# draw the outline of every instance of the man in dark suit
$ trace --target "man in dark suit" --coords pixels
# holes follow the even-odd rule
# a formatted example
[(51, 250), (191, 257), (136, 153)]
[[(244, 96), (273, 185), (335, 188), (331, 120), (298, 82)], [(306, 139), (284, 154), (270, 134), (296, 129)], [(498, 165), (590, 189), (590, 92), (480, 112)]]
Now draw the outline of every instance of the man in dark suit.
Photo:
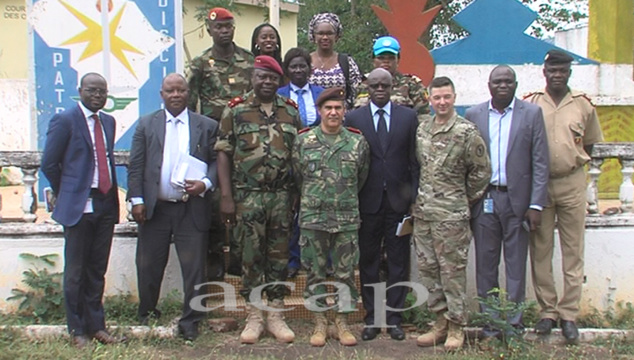
[[(290, 48), (285, 55), (283, 63), (283, 69), (286, 75), (290, 80), (289, 84), (281, 87), (277, 90), (278, 94), (291, 99), (297, 103), (303, 127), (315, 127), (320, 125), (321, 121), (320, 115), (316, 101), (324, 89), (321, 87), (307, 82), (311, 72), (311, 57), (308, 51), (302, 48)], [(295, 218), (293, 225), (293, 231), (289, 243), (289, 252), (288, 277), (292, 278), (296, 277), (300, 268), (300, 251), (299, 240), (300, 232), (297, 218)], [(331, 265), (329, 260), (327, 268), (331, 269)]]
[(64, 226), (65, 247), (64, 254), (65, 258), (63, 288), (68, 330), (76, 347), (85, 347), (92, 338), (104, 343), (112, 343), (120, 341), (106, 332), (102, 299), (105, 284), (104, 277), (108, 264), (114, 228), (119, 219), (119, 207), (113, 150), (115, 137), (115, 119), (101, 111), (107, 100), (107, 82), (100, 74), (89, 73), (81, 77), (79, 91), (80, 101), (77, 105), (54, 116), (50, 122), (41, 165), (42, 172), (49, 181), (57, 201), (51, 217)]
[[(379, 265), (383, 240), (385, 243), (388, 269), (387, 294), (387, 306), (394, 309), (403, 309), (407, 291), (406, 287), (389, 287), (396, 283), (407, 280), (410, 252), (410, 236), (396, 237), (396, 229), (398, 224), (408, 212), (415, 199), (419, 172), (419, 167), (415, 157), (416, 128), (418, 124), (415, 112), (408, 108), (390, 103), (392, 77), (388, 71), (382, 68), (376, 68), (368, 76), (367, 83), (371, 104), (359, 108), (347, 114), (345, 124), (358, 129), (362, 132), (369, 144), (371, 152), (371, 160), (369, 176), (359, 195), (359, 202), (362, 223), (359, 232), (359, 242), (360, 258), (359, 268), (362, 288), (362, 298), (366, 313), (365, 319), (366, 326), (362, 333), (362, 340), (372, 340), (380, 333), (382, 324), (376, 324), (374, 320), (383, 319), (383, 314), (375, 315), (375, 308), (383, 309), (382, 303), (375, 304), (375, 287), (379, 282)], [(401, 326), (401, 312), (387, 311), (385, 319), (392, 339), (403, 340), (405, 336)], [(384, 294), (378, 298), (383, 300)]]
[[(163, 81), (160, 93), (166, 108), (144, 116), (139, 119), (132, 143), (128, 173), (128, 189), (127, 197), (132, 203), (132, 214), (139, 227), (139, 235), (136, 259), (140, 304), (138, 312), (139, 320), (145, 324), (151, 316), (159, 316), (160, 312), (156, 309), (165, 268), (168, 259), (170, 243), (174, 243), (181, 266), (183, 277), (184, 296), (183, 313), (179, 322), (179, 331), (185, 340), (194, 340), (198, 335), (198, 323), (205, 314), (191, 308), (190, 301), (202, 292), (194, 287), (205, 282), (205, 263), (211, 218), (211, 194), (216, 183), (216, 154), (213, 150), (219, 125), (216, 121), (187, 110), (188, 86), (184, 77), (178, 74), (170, 74)], [(186, 179), (184, 187), (176, 186), (170, 178), (179, 158), (189, 155), (209, 165), (206, 176), (194, 179)]]
[[(519, 303), (525, 301), (526, 266), (530, 231), (535, 231), (541, 222), (541, 212), (547, 201), (547, 185), (549, 173), (549, 153), (542, 111), (539, 106), (514, 98), (517, 83), (514, 71), (506, 65), (499, 65), (491, 72), (488, 84), (492, 99), (467, 110), (465, 117), (476, 124), (486, 142), (491, 159), (492, 175), (489, 187), (483, 198), (473, 205), (471, 223), (475, 240), (477, 293), (482, 299), (493, 295), (488, 291), (499, 287), (498, 270), (502, 248), (504, 253), (507, 296), (509, 300)], [(507, 314), (507, 321), (518, 330), (523, 330), (522, 312)], [(499, 336), (500, 330), (486, 325), (484, 332), (486, 337)], [(481, 311), (494, 311), (481, 305)], [(500, 314), (493, 313), (494, 318)]]

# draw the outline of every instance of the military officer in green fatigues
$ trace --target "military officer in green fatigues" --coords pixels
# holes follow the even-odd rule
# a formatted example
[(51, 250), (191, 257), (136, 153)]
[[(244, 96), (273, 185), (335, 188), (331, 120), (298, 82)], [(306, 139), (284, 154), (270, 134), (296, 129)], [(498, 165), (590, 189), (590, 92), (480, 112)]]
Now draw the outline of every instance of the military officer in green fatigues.
[(466, 294), (466, 269), (471, 233), (469, 225), (470, 207), (484, 194), (491, 177), (490, 162), (485, 143), (477, 127), (469, 121), (456, 114), (454, 109), (455, 91), (453, 83), (446, 76), (433, 79), (430, 85), (430, 102), (435, 111), (435, 116), (422, 122), (417, 129), (416, 155), (420, 165), (420, 176), (418, 192), (413, 212), (414, 220), (413, 236), (418, 257), (418, 263), (422, 284), (429, 290), (428, 307), (438, 316), (432, 330), (418, 337), (417, 342), (418, 346), (434, 346), (444, 341), (445, 351), (453, 351), (462, 347), (464, 340), (463, 328), (467, 323)]
[[(389, 71), (392, 76), (393, 80), (392, 92), (390, 98), (391, 102), (398, 105), (409, 107), (416, 111), (420, 120), (430, 113), (428, 97), (427, 92), (420, 78), (414, 75), (398, 73), (397, 69), (400, 57), (400, 44), (394, 37), (388, 36), (377, 38), (373, 46), (373, 64), (375, 68), (381, 67)], [(369, 93), (365, 80), (358, 88), (358, 94), (355, 100), (354, 109), (370, 104)]]
[(343, 88), (334, 87), (324, 90), (316, 101), (322, 119), (319, 127), (303, 129), (295, 141), (293, 149), (293, 171), (301, 190), (301, 208), (299, 216), (301, 255), (301, 262), (308, 272), (306, 286), (304, 293), (309, 309), (314, 312), (315, 322), (315, 329), (309, 343), (314, 346), (324, 346), (327, 335), (327, 320), (322, 309), (326, 309), (325, 298), (320, 296), (327, 293), (326, 286), (319, 284), (326, 281), (326, 271), (328, 255), (332, 254), (335, 281), (346, 286), (339, 290), (338, 302), (335, 308), (337, 312), (335, 323), (340, 343), (347, 346), (356, 345), (356, 339), (347, 326), (347, 312), (354, 311), (359, 295), (354, 278), (354, 270), (359, 260), (358, 241), (358, 229), (360, 225), (358, 202), (358, 193), (367, 178), (369, 169), (369, 145), (358, 130), (342, 127), (345, 110), (345, 92)]
[[(242, 288), (240, 292), (247, 302), (248, 317), (246, 326), (240, 337), (240, 342), (250, 344), (257, 342), (264, 329), (262, 314), (263, 304), (253, 296), (261, 298), (261, 294), (251, 294), (254, 289), (262, 285), (285, 280), (287, 275), (288, 249), (288, 240), (290, 236), (294, 182), (291, 171), (291, 150), (298, 131), (302, 126), (296, 104), (291, 100), (276, 94), (283, 72), (276, 60), (269, 56), (262, 55), (255, 58), (252, 79), (253, 91), (231, 101), (221, 117), (219, 137), (215, 147), (218, 153), (218, 174), (221, 193), (220, 214), (224, 223), (233, 227), (233, 237), (242, 244)], [(281, 342), (292, 342), (295, 335), (286, 325), (279, 310), (284, 308), (283, 300), (288, 288), (282, 285), (273, 285), (263, 288), (267, 295), (268, 305), (267, 329)]]
[[(222, 112), (230, 100), (245, 93), (250, 90), (250, 74), (253, 64), (253, 56), (248, 50), (238, 47), (233, 41), (235, 26), (234, 17), (229, 11), (223, 8), (214, 8), (209, 11), (206, 21), (207, 31), (213, 39), (213, 46), (191, 61), (188, 70), (188, 80), (190, 92), (188, 107), (193, 111), (199, 110), (198, 112), (220, 122)], [(215, 192), (213, 198), (212, 227), (210, 231), (210, 238), (208, 262), (208, 279), (213, 280), (222, 279), (224, 274), (224, 256), (222, 247), (226, 240), (230, 245), (230, 260), (228, 272), (234, 275), (240, 275), (241, 260), (239, 243), (232, 240), (219, 218), (219, 193)]]

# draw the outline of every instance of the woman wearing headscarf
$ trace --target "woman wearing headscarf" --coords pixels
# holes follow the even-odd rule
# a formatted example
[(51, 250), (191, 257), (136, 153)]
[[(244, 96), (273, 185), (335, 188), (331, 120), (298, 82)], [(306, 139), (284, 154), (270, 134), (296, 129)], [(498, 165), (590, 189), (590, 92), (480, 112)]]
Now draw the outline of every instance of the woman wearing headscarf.
[(336, 52), (333, 47), (341, 36), (343, 28), (339, 18), (336, 14), (330, 13), (321, 13), (313, 16), (309, 24), (309, 41), (316, 43), (316, 51), (311, 53), (312, 65), (313, 70), (309, 82), (324, 88), (337, 87), (343, 87), (346, 91), (346, 107), (351, 110), (356, 96), (357, 87), (361, 84), (362, 78), (359, 68), (353, 58), (346, 54)]
[(256, 27), (253, 32), (251, 42), (251, 51), (254, 56), (263, 55), (267, 55), (272, 57), (277, 61), (280, 66), (282, 66), (281, 48), (281, 38), (277, 29), (270, 24), (264, 23)]

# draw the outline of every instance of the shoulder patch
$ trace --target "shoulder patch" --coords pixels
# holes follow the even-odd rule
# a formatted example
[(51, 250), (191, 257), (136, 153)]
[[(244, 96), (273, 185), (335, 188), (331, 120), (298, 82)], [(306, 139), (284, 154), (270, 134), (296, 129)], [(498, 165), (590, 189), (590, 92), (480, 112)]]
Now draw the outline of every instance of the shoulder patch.
[(298, 104), (296, 102), (289, 98), (286, 98), (285, 103), (293, 107), (297, 110), (298, 108)]
[(298, 131), (298, 135), (306, 133), (312, 129), (313, 128), (308, 127), (304, 127), (306, 128), (303, 128)]
[(231, 109), (232, 108), (239, 104), (244, 102), (246, 98), (238, 96), (229, 101), (228, 105)]
[(536, 95), (543, 95), (543, 91), (536, 91), (534, 92), (533, 92), (526, 94), (522, 96), (522, 100), (525, 100)]
[(595, 107), (595, 105), (592, 101), (587, 94), (583, 93), (580, 93), (573, 96), (574, 97), (579, 97), (583, 98), (589, 102), (592, 107)]
[(362, 135), (362, 132), (359, 130), (355, 128), (351, 127), (346, 127), (347, 130), (354, 133), (361, 135)]

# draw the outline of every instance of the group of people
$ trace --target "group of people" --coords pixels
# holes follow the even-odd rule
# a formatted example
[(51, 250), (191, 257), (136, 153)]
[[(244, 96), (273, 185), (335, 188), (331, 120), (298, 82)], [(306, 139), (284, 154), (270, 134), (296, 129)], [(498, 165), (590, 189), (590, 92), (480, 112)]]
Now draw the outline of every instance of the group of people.
[[(282, 343), (294, 342), (295, 335), (282, 317), (287, 277), (295, 275), (301, 265), (308, 275), (304, 295), (315, 325), (310, 344), (324, 347), (328, 337), (328, 310), (333, 310), (337, 337), (342, 345), (352, 346), (358, 342), (346, 321), (361, 297), (365, 313), (362, 340), (373, 340), (385, 326), (392, 340), (405, 340), (401, 315), (408, 289), (410, 248), (416, 251), (421, 283), (429, 290), (428, 306), (438, 317), (432, 329), (416, 339), (419, 346), (443, 345), (448, 352), (462, 347), (467, 316), (465, 291), (467, 258), (470, 241), (475, 238), (477, 290), (480, 297), (496, 296), (490, 291), (498, 286), (498, 268), (503, 248), (508, 298), (517, 303), (525, 300), (526, 259), (530, 250), (534, 285), (542, 313), (534, 330), (545, 335), (559, 323), (568, 342), (578, 341), (576, 323), (583, 276), (583, 242), (585, 211), (585, 165), (594, 143), (602, 140), (595, 109), (584, 94), (568, 89), (572, 57), (556, 49), (548, 53), (544, 65), (546, 88), (521, 100), (514, 95), (518, 83), (513, 69), (503, 64), (492, 69), (488, 84), (492, 99), (468, 110), (464, 119), (455, 112), (456, 89), (449, 77), (435, 77), (426, 89), (418, 77), (397, 72), (401, 46), (393, 36), (380, 37), (373, 45), (374, 68), (364, 79), (351, 56), (333, 51), (343, 27), (334, 13), (315, 14), (308, 33), (318, 50), (292, 48), (281, 58), (279, 32), (268, 23), (255, 28), (251, 52), (234, 44), (235, 19), (228, 10), (216, 7), (209, 12), (205, 23), (214, 45), (190, 62), (187, 76), (168, 74), (159, 89), (165, 107), (138, 119), (130, 153), (127, 200), (139, 229), (136, 258), (139, 299), (138, 319), (143, 324), (161, 316), (157, 303), (171, 242), (175, 245), (183, 275), (184, 301), (178, 328), (184, 340), (196, 340), (205, 313), (191, 303), (205, 293), (201, 284), (224, 277), (223, 243), (230, 243), (230, 265), (226, 272), (242, 275), (241, 295), (246, 299), (247, 320), (239, 341), (253, 345), (266, 330)], [(102, 110), (107, 98), (107, 83), (101, 75), (89, 72), (80, 79), (78, 105), (51, 118), (41, 165), (57, 199), (52, 218), (64, 225), (65, 247), (64, 290), (68, 329), (75, 346), (84, 347), (92, 338), (106, 344), (124, 340), (106, 332), (102, 299), (114, 225), (119, 219), (114, 155), (115, 121)], [(556, 294), (552, 271), (554, 226), (559, 228), (565, 283), (561, 300)], [(179, 182), (175, 173), (183, 159), (201, 163), (206, 171)], [(397, 227), (408, 214), (413, 217), (413, 235), (398, 234)], [(328, 277), (335, 277), (335, 306), (326, 304)], [(513, 327), (523, 328), (521, 312), (506, 316)], [(499, 336), (500, 330), (491, 325), (484, 328), (486, 337)], [(354, 270), (359, 267), (361, 290), (354, 283)], [(385, 283), (379, 274), (382, 260), (387, 268)], [(494, 309), (480, 308), (498, 317)]]

